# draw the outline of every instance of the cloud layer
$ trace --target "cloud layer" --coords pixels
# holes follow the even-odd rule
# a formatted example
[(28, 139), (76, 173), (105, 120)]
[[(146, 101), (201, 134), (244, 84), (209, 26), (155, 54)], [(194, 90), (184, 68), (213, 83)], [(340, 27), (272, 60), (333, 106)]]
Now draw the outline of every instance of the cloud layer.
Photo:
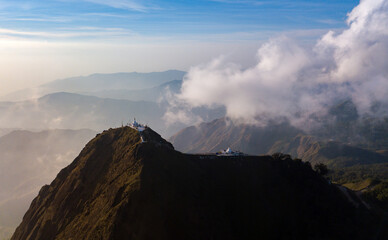
[(364, 0), (348, 14), (347, 22), (348, 28), (337, 33), (331, 31), (321, 37), (313, 47), (306, 47), (285, 36), (273, 39), (262, 45), (257, 53), (257, 65), (242, 70), (237, 64), (229, 63), (221, 57), (207, 64), (191, 68), (184, 80), (181, 94), (177, 96), (177, 100), (194, 107), (203, 106), (225, 106), (229, 117), (242, 120), (249, 123), (264, 123), (270, 119), (282, 118), (287, 117), (295, 124), (304, 124), (311, 114), (324, 114), (327, 106), (341, 99), (352, 99), (360, 113), (370, 113), (371, 106), (377, 102), (388, 104), (388, 0)]
[(113, 0), (109, 1), (97, 0), (85, 0), (88, 2), (110, 6), (110, 7), (124, 9), (138, 11), (144, 11), (148, 9), (145, 5), (141, 4), (141, 2), (133, 0)]

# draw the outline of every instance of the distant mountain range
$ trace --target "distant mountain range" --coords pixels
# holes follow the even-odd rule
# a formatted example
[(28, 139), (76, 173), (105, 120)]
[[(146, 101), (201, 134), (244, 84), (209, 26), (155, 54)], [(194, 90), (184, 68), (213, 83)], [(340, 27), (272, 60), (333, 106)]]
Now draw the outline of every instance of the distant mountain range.
[(17, 130), (0, 137), (0, 231), (0, 239), (9, 239), (3, 238), (7, 233), (11, 234), (17, 225), (21, 222), (23, 214), (28, 208), (32, 200), (37, 194), (42, 185), (50, 183), (56, 175), (58, 171), (70, 163), (84, 146), (97, 132), (85, 129), (83, 130), (49, 130), (38, 132), (34, 132), (22, 130)]
[(176, 80), (181, 81), (186, 73), (182, 71), (172, 70), (163, 72), (141, 73), (134, 72), (130, 73), (95, 74), (87, 76), (75, 77), (57, 80), (34, 88), (22, 90), (9, 94), (0, 98), (3, 101), (20, 101), (29, 100), (33, 98), (39, 98), (45, 95), (58, 92), (81, 93), (88, 93), (87, 95), (97, 94), (95, 96), (105, 96), (111, 98), (114, 92), (121, 94), (120, 99), (135, 100), (145, 100), (141, 99), (122, 98), (126, 92), (131, 93), (129, 90), (139, 90), (157, 87), (168, 82)]
[(94, 96), (102, 98), (122, 99), (124, 100), (139, 101), (161, 102), (167, 99), (165, 98), (171, 94), (175, 94), (179, 92), (181, 88), (182, 82), (181, 80), (173, 80), (154, 87), (142, 89), (134, 90), (120, 89), (104, 90), (92, 92), (80, 92), (81, 94), (86, 95)]
[[(188, 125), (184, 123), (169, 124), (163, 117), (170, 106), (171, 96), (180, 92), (183, 77), (186, 72), (171, 70), (165, 72), (139, 73), (94, 74), (86, 77), (77, 77), (54, 81), (34, 89), (24, 90), (4, 98), (8, 101), (0, 102), (0, 110), (2, 114), (0, 121), (0, 128), (33, 129), (42, 129), (63, 128), (70, 129), (89, 128), (98, 131), (112, 127), (118, 127), (131, 121), (136, 118), (143, 123), (150, 125), (164, 136), (168, 137)], [(192, 108), (193, 113), (205, 121), (208, 121), (225, 116), (224, 108), (211, 109), (203, 107)], [(21, 101), (9, 101), (11, 99), (28, 99)], [(32, 95), (36, 97), (31, 99)]]
[[(145, 119), (161, 119), (164, 113), (163, 108), (156, 103), (150, 102), (135, 102), (126, 100), (106, 99), (91, 96), (87, 96), (71, 93), (60, 92), (47, 95), (38, 99), (19, 102), (6, 102), (0, 103), (1, 112), (3, 113), (0, 119), (0, 125), (17, 128), (31, 128), (42, 129), (63, 128), (72, 129), (87, 128), (99, 130), (115, 126), (119, 126), (123, 123), (129, 122), (131, 118), (136, 117), (140, 120)], [(150, 125), (154, 122), (146, 122)]]
[[(135, 117), (142, 123), (150, 125), (159, 131), (164, 136), (170, 136), (186, 126), (183, 122), (172, 125), (167, 124), (163, 117), (169, 105), (167, 102), (133, 101), (116, 99), (102, 98), (71, 93), (61, 92), (47, 95), (38, 99), (19, 102), (0, 102), (0, 110), (2, 114), (0, 121), (0, 126), (7, 126), (8, 128), (35, 129), (50, 129), (57, 128), (74, 129), (87, 128), (99, 131), (113, 127), (117, 127), (132, 121)], [(216, 109), (198, 108), (193, 110), (196, 114), (200, 116), (205, 120), (210, 120), (221, 117), (226, 113), (223, 109)]]
[[(255, 155), (260, 154), (272, 154), (278, 152), (290, 154), (294, 157), (309, 161), (314, 164), (321, 162), (326, 164), (331, 168), (341, 168), (359, 165), (364, 165), (381, 164), (385, 167), (388, 162), (388, 157), (382, 150), (378, 151), (363, 147), (366, 143), (364, 137), (361, 144), (352, 145), (328, 139), (321, 135), (314, 136), (309, 135), (285, 122), (279, 124), (271, 123), (264, 127), (260, 127), (251, 125), (235, 124), (226, 118), (222, 118), (208, 123), (203, 123), (196, 126), (189, 127), (182, 130), (169, 139), (177, 149), (181, 151), (191, 153), (214, 152), (231, 147), (232, 149)], [(386, 169), (386, 176), (388, 179), (388, 169)], [(388, 139), (388, 135), (384, 137)]]
[(0, 137), (1, 137), (11, 132), (17, 130), (21, 130), (17, 128), (0, 128)]
[(359, 114), (355, 105), (351, 100), (343, 100), (329, 107), (328, 113), (319, 119), (314, 119), (321, 125), (311, 131), (311, 134), (327, 141), (328, 139), (365, 148), (376, 150), (381, 150), (388, 149), (388, 106), (384, 105), (381, 103), (376, 103), (370, 107), (370, 113)]
[(277, 124), (275, 123), (271, 123), (265, 127), (259, 127), (252, 125), (236, 124), (232, 121), (226, 118), (222, 118), (206, 123), (202, 123), (197, 126), (191, 126), (180, 131), (169, 139), (172, 143), (179, 151), (191, 153), (216, 152), (229, 147), (235, 150), (241, 151), (250, 154), (267, 154), (274, 144), (279, 141), (291, 141), (293, 137), (303, 132), (302, 131), (286, 123)]
[[(350, 191), (344, 192), (311, 169), (310, 165), (288, 159), (280, 159), (268, 156), (243, 156), (235, 157), (207, 155), (188, 155), (175, 151), (173, 146), (149, 128), (140, 133), (129, 126), (105, 131), (89, 142), (74, 161), (60, 172), (51, 184), (43, 186), (11, 239), (15, 240), (90, 239), (220, 239), (363, 239), (377, 235), (380, 217), (367, 210), (365, 206), (353, 202), (357, 197)], [(384, 231), (378, 233), (383, 237)]]
[[(185, 72), (171, 70), (166, 72), (144, 73), (94, 74), (86, 77), (77, 77), (59, 80), (31, 89), (17, 92), (1, 98), (8, 101), (0, 102), (0, 169), (3, 170), (0, 176), (0, 240), (9, 235), (20, 220), (23, 212), (42, 184), (50, 182), (56, 172), (74, 158), (82, 147), (97, 131), (121, 126), (135, 119), (150, 126), (166, 137), (173, 135), (170, 139), (176, 149), (189, 153), (213, 153), (229, 147), (235, 150), (254, 155), (272, 154), (278, 152), (286, 153), (314, 164), (325, 163), (330, 169), (334, 169), (337, 178), (343, 174), (348, 175), (372, 173), (388, 180), (388, 122), (386, 106), (375, 104), (371, 109), (371, 115), (360, 115), (351, 100), (342, 100), (330, 107), (327, 115), (314, 118), (320, 127), (308, 130), (296, 128), (286, 121), (280, 122), (276, 121), (270, 122), (264, 127), (236, 123), (225, 117), (225, 108), (210, 109), (205, 107), (191, 109), (192, 113), (205, 121), (199, 125), (187, 127), (186, 123), (168, 124), (163, 116), (173, 104), (168, 101), (171, 95), (179, 93)], [(111, 130), (105, 132), (89, 146), (101, 154), (101, 161), (111, 161), (110, 153), (119, 154), (119, 151), (128, 150), (125, 145), (110, 149), (102, 148), (96, 141), (105, 141), (114, 135), (106, 144), (116, 144), (116, 140), (134, 142), (136, 137), (124, 127), (125, 131)], [(117, 166), (125, 166), (136, 174), (130, 178), (123, 178), (126, 185), (113, 186), (115, 199), (101, 199), (92, 194), (98, 201), (94, 204), (109, 204), (126, 208), (128, 203), (121, 205), (116, 203), (129, 200), (122, 197), (132, 191), (129, 186), (135, 186), (139, 181), (143, 183), (143, 176), (138, 178), (137, 174), (145, 174), (149, 171), (119, 163)], [(32, 240), (37, 233), (48, 237), (45, 227), (47, 215), (36, 215), (30, 212), (30, 222), (15, 235), (14, 239), (24, 239), (28, 233)], [(51, 188), (44, 187), (36, 201), (50, 201), (45, 195), (53, 197), (52, 192), (60, 192), (57, 186), (73, 186), (61, 174)], [(188, 163), (182, 168), (197, 167), (190, 157), (176, 153), (165, 157), (179, 158)], [(73, 227), (77, 225), (71, 215), (65, 215), (65, 223), (57, 218), (61, 225), (69, 225), (70, 232), (74, 232)], [(123, 212), (119, 209), (112, 210), (119, 224), (123, 216), (134, 210), (129, 208)], [(196, 180), (206, 182), (216, 170), (201, 178), (203, 169), (193, 175)], [(50, 130), (38, 132), (25, 131), (16, 129), (34, 129), (39, 130), (56, 128), (67, 129), (94, 129), (92, 130)], [(171, 145), (152, 132), (154, 142), (165, 143), (161, 148)], [(180, 173), (172, 179), (166, 178), (166, 186), (173, 181), (181, 181)], [(129, 157), (142, 166), (146, 163), (135, 155)], [(208, 207), (217, 209), (214, 199), (201, 199), (212, 202)], [(126, 222), (119, 229), (129, 235)], [(181, 199), (195, 202), (199, 191), (195, 196)], [(81, 181), (80, 189), (84, 189), (84, 181), (72, 177), (72, 181)], [(93, 171), (97, 169), (81, 166), (82, 171)], [(42, 222), (32, 224), (34, 217), (40, 218)], [(227, 180), (217, 177), (212, 180), (222, 182)], [(102, 171), (114, 171), (104, 165)], [(168, 203), (162, 199), (165, 208), (169, 210)], [(217, 191), (211, 185), (206, 191)], [(151, 193), (145, 193), (163, 196), (163, 192)], [(136, 234), (143, 234), (144, 229), (138, 229)], [(179, 192), (182, 186), (176, 185), (175, 191)], [(96, 229), (101, 227), (101, 223), (95, 223)], [(191, 190), (196, 191), (198, 186), (193, 185)], [(220, 165), (207, 167), (220, 169)], [(121, 233), (111, 233), (115, 236), (122, 236)], [(67, 237), (67, 232), (57, 233)], [(101, 149), (105, 149), (108, 153), (104, 155)], [(146, 207), (155, 207), (155, 202)], [(178, 211), (174, 217), (181, 217)], [(76, 188), (74, 198), (79, 193)], [(81, 154), (86, 160), (90, 157)], [(50, 207), (59, 207), (53, 203)], [(91, 211), (102, 211), (97, 208)], [(215, 219), (220, 216), (216, 212)], [(39, 205), (44, 209), (48, 206)], [(30, 224), (35, 230), (29, 229)], [(72, 194), (70, 189), (66, 194)]]

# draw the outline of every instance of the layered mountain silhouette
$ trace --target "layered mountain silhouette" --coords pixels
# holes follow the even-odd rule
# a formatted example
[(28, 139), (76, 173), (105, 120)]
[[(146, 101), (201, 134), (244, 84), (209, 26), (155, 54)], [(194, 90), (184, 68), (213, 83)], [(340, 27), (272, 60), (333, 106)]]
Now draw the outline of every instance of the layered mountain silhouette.
[(144, 119), (147, 115), (147, 119), (160, 119), (163, 115), (164, 111), (157, 103), (151, 102), (135, 102), (126, 100), (108, 99), (63, 92), (46, 95), (36, 100), (31, 100), (20, 102), (5, 102), (0, 104), (4, 114), (0, 121), (1, 125), (6, 126), (43, 129), (48, 128), (63, 128), (70, 129), (89, 128), (98, 130), (107, 128), (109, 126), (120, 126), (122, 121), (128, 121), (129, 116), (135, 117), (136, 116), (140, 119)]
[[(141, 120), (147, 119), (147, 124), (154, 126), (163, 136), (170, 136), (188, 125), (184, 123), (168, 124), (164, 117), (166, 112), (170, 106), (167, 101), (153, 102), (155, 101), (132, 101), (124, 99), (103, 98), (72, 93), (63, 92), (49, 94), (37, 99), (18, 102), (0, 102), (0, 108), (3, 114), (0, 120), (0, 126), (8, 126), (9, 128), (36, 129), (59, 128), (72, 129), (89, 128), (98, 131), (114, 126), (117, 127), (130, 121), (135, 117)], [(198, 107), (191, 110), (195, 115), (207, 121), (224, 116), (225, 112), (224, 108), (210, 109), (203, 107)], [(147, 92), (153, 96), (162, 99), (164, 89), (170, 85), (140, 91), (134, 91), (138, 93)], [(134, 94), (133, 98), (140, 97), (141, 94)], [(128, 90), (123, 90), (125, 95)]]
[(182, 80), (186, 72), (175, 70), (169, 70), (162, 72), (138, 73), (139, 72), (123, 73), (101, 74), (94, 74), (83, 77), (75, 77), (58, 80), (42, 85), (42, 88), (48, 89), (52, 92), (56, 92), (63, 91), (68, 92), (91, 91), (97, 91), (117, 89), (137, 90), (142, 89), (159, 86), (160, 85), (175, 80)]
[(86, 95), (94, 96), (102, 98), (123, 99), (125, 100), (136, 101), (162, 102), (168, 97), (181, 91), (182, 80), (173, 80), (154, 87), (147, 88), (141, 89), (113, 89), (103, 90), (91, 92), (81, 92), (81, 94)]
[[(124, 91), (133, 91), (152, 88), (165, 84), (168, 82), (176, 80), (182, 80), (186, 73), (182, 71), (172, 70), (162, 72), (140, 73), (135, 72), (129, 73), (94, 74), (87, 76), (82, 76), (56, 80), (42, 85), (35, 88), (25, 89), (11, 93), (6, 96), (2, 96), (1, 99), (7, 101), (22, 101), (41, 97), (45, 95), (60, 92), (81, 93), (86, 95), (101, 96), (100, 94), (105, 95), (105, 97), (112, 98), (111, 92), (112, 93), (117, 90)], [(145, 100), (143, 99), (129, 98), (124, 98), (128, 100)]]
[[(38, 99), (19, 102), (0, 102), (0, 108), (3, 114), (0, 120), (0, 125), (23, 129), (30, 128), (40, 129), (55, 128), (75, 129), (88, 128), (99, 131), (114, 126), (118, 127), (130, 121), (135, 117), (140, 120), (147, 119), (147, 124), (154, 126), (163, 136), (170, 136), (188, 125), (180, 124), (168, 125), (163, 117), (168, 107), (168, 103), (164, 102), (159, 103), (147, 101), (132, 101), (121, 99), (102, 98), (71, 93), (64, 92), (60, 92), (43, 96)], [(210, 120), (224, 116), (224, 111), (220, 110), (212, 110), (204, 108), (199, 108), (192, 110), (204, 119)]]
[(257, 239), (363, 239), (366, 235), (371, 236), (376, 233), (374, 227), (376, 220), (362, 208), (356, 209), (336, 186), (330, 184), (307, 164), (289, 159), (282, 160), (268, 156), (235, 156), (197, 155), (183, 154), (174, 150), (173, 146), (149, 128), (140, 133), (129, 126), (105, 131), (89, 142), (74, 161), (60, 172), (52, 183), (43, 187), (25, 215), (22, 222), (13, 235), (12, 240), (53, 239)]

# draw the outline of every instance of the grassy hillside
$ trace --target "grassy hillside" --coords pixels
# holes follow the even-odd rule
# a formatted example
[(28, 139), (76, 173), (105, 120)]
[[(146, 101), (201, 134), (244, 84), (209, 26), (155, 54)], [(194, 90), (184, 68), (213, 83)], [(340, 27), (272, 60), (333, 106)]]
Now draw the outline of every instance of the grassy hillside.
[(365, 209), (356, 209), (336, 186), (330, 184), (321, 176), (311, 169), (309, 164), (288, 159), (283, 160), (265, 156), (218, 157), (213, 155), (188, 155), (175, 151), (171, 145), (150, 129), (143, 132), (143, 143), (138, 132), (127, 127), (102, 132), (86, 146), (72, 164), (62, 170), (51, 184), (43, 187), (11, 239), (19, 239), (136, 239), (361, 239), (375, 232), (375, 227), (379, 219)]

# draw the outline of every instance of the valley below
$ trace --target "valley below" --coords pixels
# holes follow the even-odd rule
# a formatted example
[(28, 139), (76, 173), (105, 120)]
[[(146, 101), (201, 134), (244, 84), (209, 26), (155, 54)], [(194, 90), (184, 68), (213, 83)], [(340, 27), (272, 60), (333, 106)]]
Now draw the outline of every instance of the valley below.
[[(124, 154), (126, 148), (137, 141), (135, 135), (125, 141), (117, 132), (127, 133), (128, 120), (134, 118), (154, 128), (173, 144), (166, 144), (170, 150), (174, 148), (182, 153), (175, 152), (156, 161), (166, 161), (167, 175), (174, 175), (176, 171), (184, 171), (171, 179), (167, 178), (163, 180), (173, 185), (161, 187), (162, 191), (153, 187), (147, 190), (147, 196), (157, 196), (161, 198), (159, 203), (150, 203), (158, 213), (146, 212), (162, 221), (171, 221), (170, 226), (184, 216), (191, 218), (193, 226), (201, 221), (211, 223), (222, 221), (211, 230), (200, 223), (201, 232), (196, 233), (185, 225), (182, 237), (186, 238), (188, 233), (203, 238), (211, 231), (224, 231), (223, 225), (235, 230), (223, 236), (234, 238), (256, 236), (283, 238), (288, 234), (310, 239), (314, 236), (327, 234), (318, 225), (303, 233), (301, 225), (308, 223), (296, 217), (300, 199), (288, 206), (295, 210), (282, 209), (281, 204), (293, 192), (301, 190), (299, 194), (310, 197), (310, 211), (324, 211), (315, 209), (314, 204), (321, 204), (316, 198), (320, 188), (327, 189), (333, 197), (326, 209), (341, 205), (349, 210), (345, 215), (355, 211), (371, 220), (371, 226), (355, 218), (349, 222), (337, 223), (350, 230), (340, 238), (351, 238), (352, 224), (377, 231), (374, 226), (387, 208), (388, 152), (388, 126), (386, 118), (360, 117), (351, 102), (345, 100), (333, 106), (326, 116), (320, 119), (319, 128), (305, 129), (293, 125), (286, 119), (279, 121), (271, 121), (262, 126), (237, 122), (225, 116), (225, 109), (201, 107), (192, 109), (192, 113), (200, 119), (201, 124), (194, 121), (170, 123), (166, 120), (166, 113), (176, 106), (168, 100), (170, 94), (179, 94), (181, 87), (180, 72), (163, 72), (159, 80), (137, 85), (137, 81), (146, 81), (156, 75), (138, 74), (132, 81), (116, 80), (117, 86), (108, 88), (110, 75), (97, 75), (81, 78), (76, 81), (100, 81), (95, 91), (83, 91), (65, 92), (73, 89), (60, 87), (66, 82), (74, 79), (64, 80), (44, 86), (41, 96), (35, 99), (1, 102), (0, 107), (4, 114), (1, 120), (0, 139), (2, 179), (0, 197), (0, 240), (9, 239), (20, 222), (28, 207), (32, 208), (26, 216), (30, 215), (39, 226), (22, 230), (14, 239), (44, 239), (36, 236), (68, 236), (71, 226), (85, 226), (85, 238), (101, 227), (89, 229), (85, 212), (72, 215), (61, 216), (57, 220), (64, 218), (65, 222), (59, 224), (67, 227), (55, 233), (44, 230), (50, 226), (43, 222), (37, 222), (36, 216), (46, 220), (44, 213), (59, 206), (37, 206), (37, 201), (43, 204), (47, 188), (40, 189), (45, 184), (56, 184), (59, 170), (78, 161), (76, 157), (87, 142), (104, 129), (110, 129), (101, 134), (113, 137), (105, 148), (118, 141), (123, 148), (114, 154)], [(115, 202), (132, 200), (132, 192), (144, 191), (136, 185), (143, 181), (143, 170), (137, 166), (128, 176), (128, 185), (122, 186), (113, 194), (116, 198)], [(138, 225), (140, 233), (126, 232), (131, 224), (107, 235), (109, 239), (120, 239), (121, 234), (139, 234), (146, 238), (145, 230), (151, 220), (144, 219), (143, 226)], [(215, 157), (215, 153), (228, 148), (247, 154), (244, 158)], [(183, 202), (180, 209), (175, 211), (170, 220), (162, 219), (170, 205), (174, 197)], [(83, 200), (77, 203), (70, 203), (63, 210), (77, 206), (77, 211), (92, 211), (90, 201)], [(101, 165), (104, 169), (96, 170), (87, 168), (86, 172), (113, 171), (104, 161), (111, 161), (112, 156), (101, 153)], [(269, 206), (264, 195), (273, 201), (272, 214), (259, 207), (250, 205), (253, 200)], [(287, 212), (282, 221), (297, 221), (295, 226), (280, 225), (284, 232), (276, 233), (273, 226), (281, 224), (280, 217)], [(317, 190), (309, 193), (302, 189), (303, 181), (317, 181)], [(239, 205), (246, 205), (255, 210), (261, 219), (254, 223), (245, 222), (254, 217)], [(248, 173), (253, 182), (247, 182), (242, 177), (250, 164), (265, 164), (253, 167), (258, 171)], [(329, 172), (323, 176), (316, 173), (315, 165), (324, 164)], [(74, 197), (78, 199), (81, 189), (90, 188), (82, 184), (84, 180), (74, 179), (72, 184), (81, 184)], [(159, 225), (160, 229), (168, 229), (160, 235), (171, 237), (177, 229)], [(188, 175), (188, 168), (197, 169), (191, 179), (179, 179), (182, 175)], [(279, 173), (272, 164), (290, 168), (289, 173)], [(242, 229), (260, 228), (263, 235), (257, 233), (244, 233)], [(288, 186), (299, 173), (301, 186)], [(237, 218), (244, 218), (244, 226), (233, 222), (221, 222)], [(166, 142), (155, 132), (152, 142)], [(333, 212), (326, 217), (340, 221), (341, 217)], [(269, 175), (258, 169), (270, 167), (274, 172)], [(104, 199), (108, 213), (113, 200)], [(202, 214), (188, 213), (195, 205)], [(184, 190), (185, 186), (176, 185), (174, 181), (186, 183), (189, 190)], [(116, 222), (122, 214), (128, 215), (117, 208)], [(187, 166), (174, 163), (180, 157)], [(99, 195), (111, 186), (99, 187)], [(135, 161), (142, 166), (146, 163), (143, 158)], [(96, 191), (87, 196), (98, 199)], [(241, 199), (230, 198), (232, 195), (245, 196)], [(236, 186), (247, 185), (240, 191)], [(32, 199), (40, 192), (38, 196), (30, 206)], [(334, 235), (339, 232), (331, 226)], [(122, 195), (121, 191), (128, 191), (128, 195)], [(228, 177), (217, 176), (224, 172)], [(211, 183), (208, 189), (200, 188)], [(210, 194), (219, 191), (220, 196)], [(15, 93), (14, 97), (26, 95)], [(283, 163), (274, 163), (273, 158)], [(267, 184), (259, 183), (256, 177)], [(260, 193), (251, 190), (257, 187)], [(74, 90), (83, 88), (75, 85)], [(317, 216), (305, 215), (311, 219)], [(282, 191), (289, 187), (294, 190)], [(101, 178), (95, 175), (96, 182)], [(152, 172), (156, 176), (162, 173)], [(144, 183), (150, 181), (147, 176)], [(70, 190), (64, 196), (71, 195)], [(142, 219), (141, 214), (135, 217)]]

